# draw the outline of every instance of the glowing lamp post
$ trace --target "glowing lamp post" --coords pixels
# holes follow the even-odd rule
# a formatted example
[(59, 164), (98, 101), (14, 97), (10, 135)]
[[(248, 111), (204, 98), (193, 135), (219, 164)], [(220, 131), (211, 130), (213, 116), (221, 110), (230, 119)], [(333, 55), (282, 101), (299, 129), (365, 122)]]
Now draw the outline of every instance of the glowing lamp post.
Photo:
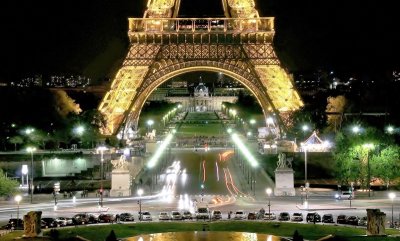
[[(25, 187), (23, 186), (27, 187), (28, 185), (28, 165), (24, 165), (26, 164), (22, 165), (21, 174), (22, 172), (22, 186)], [(26, 177), (26, 181), (25, 183), (24, 177)]]
[(143, 189), (139, 189), (137, 192), (137, 193), (139, 197), (138, 203), (139, 205), (139, 221), (142, 221), (142, 211), (141, 207), (142, 207), (141, 197), (143, 194)]
[(268, 220), (271, 220), (271, 215), (270, 217), (271, 213), (271, 208), (270, 210), (271, 205), (270, 200), (270, 196), (272, 192), (272, 189), (271, 188), (267, 188), (266, 191), (268, 198), (268, 218), (269, 216)]
[(374, 144), (370, 143), (365, 143), (367, 144), (363, 144), (362, 147), (367, 150), (367, 173), (368, 171), (367, 178), (368, 195), (370, 198), (370, 188), (371, 190), (370, 184), (371, 178), (370, 167), (369, 154), (370, 150), (374, 149)]
[(22, 197), (21, 195), (17, 195), (15, 196), (15, 200), (17, 203), (17, 218), (16, 225), (16, 229), (18, 229), (19, 223), (19, 206), (21, 199), (22, 201)]
[(148, 132), (150, 132), (151, 127), (154, 123), (154, 121), (150, 119), (150, 120), (147, 121), (148, 128)]
[(29, 147), (25, 150), (31, 154), (31, 178), (29, 187), (30, 189), (30, 202), (33, 203), (33, 195), (34, 185), (33, 180), (34, 176), (33, 167), (33, 152), (37, 151), (35, 147)]
[(392, 202), (391, 217), (392, 215), (391, 220), (391, 222), (390, 227), (393, 228), (394, 226), (394, 212), (393, 214), (394, 209), (393, 205), (395, 197), (396, 199), (396, 194), (392, 192), (390, 193), (389, 194), (389, 198), (390, 198)]
[(101, 146), (97, 148), (97, 151), (100, 151), (101, 157), (101, 169), (100, 173), (101, 177), (100, 194), (100, 199), (99, 203), (100, 207), (103, 207), (103, 191), (104, 193), (103, 186), (104, 171), (103, 167), (104, 159), (104, 150), (105, 152), (108, 148), (104, 146)]

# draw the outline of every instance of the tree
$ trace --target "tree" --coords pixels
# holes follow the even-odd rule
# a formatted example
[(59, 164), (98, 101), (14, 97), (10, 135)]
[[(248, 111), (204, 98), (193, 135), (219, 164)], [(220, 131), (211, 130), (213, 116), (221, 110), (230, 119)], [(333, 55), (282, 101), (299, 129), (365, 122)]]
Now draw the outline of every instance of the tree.
[(330, 131), (334, 131), (336, 132), (340, 128), (342, 117), (343, 112), (344, 112), (347, 101), (345, 97), (341, 95), (340, 96), (334, 97), (328, 97), (327, 102), (328, 100), (327, 108), (326, 106), (327, 118), (327, 130)]
[(9, 143), (14, 144), (14, 150), (17, 151), (17, 145), (23, 144), (23, 142), (24, 142), (22, 137), (20, 136), (14, 136), (9, 139)]
[(392, 180), (400, 176), (400, 150), (399, 146), (393, 145), (389, 145), (383, 149), (376, 155), (372, 158), (371, 163), (372, 175), (383, 180), (386, 184), (387, 188), (388, 188)]
[[(358, 183), (361, 187), (365, 188), (370, 180), (367, 180), (372, 176), (368, 174), (369, 170), (374, 177), (384, 177), (384, 180), (389, 180), (386, 178), (395, 178), (397, 172), (392, 173), (390, 172), (385, 174), (384, 164), (386, 168), (396, 166), (394, 163), (398, 160), (398, 152), (394, 146), (394, 142), (392, 138), (387, 136), (381, 131), (375, 128), (369, 127), (364, 129), (362, 133), (355, 134), (353, 133), (347, 133), (344, 131), (339, 132), (336, 136), (336, 147), (334, 151), (334, 159), (336, 162), (336, 176), (339, 183), (348, 185), (352, 182)], [(393, 146), (393, 148), (382, 153), (382, 150), (390, 146)], [(368, 148), (366, 144), (373, 144)], [(383, 157), (386, 161), (382, 162)], [(370, 167), (368, 167), (368, 162), (370, 163)]]
[(13, 194), (17, 191), (18, 183), (19, 182), (10, 179), (5, 175), (2, 169), (0, 169), (0, 196), (3, 196)]

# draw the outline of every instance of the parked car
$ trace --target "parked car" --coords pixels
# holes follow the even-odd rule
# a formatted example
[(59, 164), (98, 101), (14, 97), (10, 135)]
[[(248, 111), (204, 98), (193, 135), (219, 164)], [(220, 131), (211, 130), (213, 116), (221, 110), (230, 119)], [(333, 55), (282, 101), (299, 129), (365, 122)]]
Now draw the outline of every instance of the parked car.
[(55, 220), (57, 219), (51, 218), (45, 218), (47, 217), (41, 219), (42, 223), (42, 227), (45, 228), (49, 228), (58, 227), (59, 225), (57, 221)]
[(189, 211), (184, 211), (183, 214), (183, 218), (186, 219), (192, 220), (193, 218), (193, 214)]
[(325, 214), (322, 216), (322, 220), (320, 220), (324, 223), (334, 223), (333, 215), (331, 214)]
[(89, 217), (88, 215), (84, 213), (79, 213), (81, 214), (75, 214), (72, 219), (74, 225), (85, 224), (89, 223)]
[(115, 221), (115, 216), (112, 214), (100, 214), (98, 218), (99, 223), (100, 222), (107, 223), (111, 223)]
[(152, 218), (150, 212), (146, 211), (144, 211), (143, 213), (142, 211), (141, 217), (141, 221), (152, 221)]
[(220, 210), (213, 210), (211, 216), (212, 219), (214, 220), (218, 220), (222, 219), (222, 214)]
[(335, 198), (341, 200), (345, 200), (354, 199), (354, 193), (352, 192), (341, 192), (343, 193), (339, 193), (335, 194)]
[(290, 216), (288, 212), (281, 212), (279, 215), (278, 220), (281, 221), (288, 221), (290, 220)]
[(337, 218), (337, 219), (336, 223), (339, 224), (347, 224), (347, 216), (345, 215), (339, 215)]
[(122, 213), (119, 215), (120, 221), (125, 221), (123, 222), (130, 221), (134, 221), (134, 216), (130, 213)]
[(245, 212), (240, 210), (238, 211), (236, 211), (233, 218), (235, 220), (242, 220), (246, 218)]
[(5, 225), (5, 229), (14, 230), (23, 230), (24, 228), (24, 223), (22, 219), (11, 218), (10, 220), (9, 218), (9, 222)]
[(247, 219), (250, 220), (256, 220), (257, 219), (257, 215), (256, 212), (249, 212), (247, 216)]
[(318, 213), (314, 212), (310, 213), (308, 213), (306, 217), (306, 222), (314, 222), (314, 218), (315, 220), (315, 222), (321, 222), (321, 217)]
[(360, 219), (358, 222), (358, 226), (367, 226), (367, 216), (365, 216), (361, 218)]
[(262, 219), (267, 220), (276, 220), (276, 216), (275, 213), (265, 213), (264, 216), (264, 218)]
[(203, 219), (210, 219), (210, 212), (208, 208), (204, 207), (200, 207), (197, 209), (196, 216), (196, 220)]
[(178, 211), (172, 211), (171, 214), (171, 219), (174, 220), (183, 220), (183, 218), (182, 214)]
[(166, 220), (170, 220), (171, 218), (169, 214), (167, 213), (169, 212), (160, 212), (159, 215), (159, 220), (161, 221)]
[(303, 220), (303, 214), (301, 213), (293, 213), (292, 218), (291, 216), (291, 221), (302, 222)]
[(357, 225), (359, 224), (360, 218), (357, 216), (349, 216), (347, 219), (347, 224), (354, 225), (358, 226)]
[(71, 218), (62, 217), (58, 217), (55, 219), (59, 226), (65, 226), (72, 225), (73, 223)]

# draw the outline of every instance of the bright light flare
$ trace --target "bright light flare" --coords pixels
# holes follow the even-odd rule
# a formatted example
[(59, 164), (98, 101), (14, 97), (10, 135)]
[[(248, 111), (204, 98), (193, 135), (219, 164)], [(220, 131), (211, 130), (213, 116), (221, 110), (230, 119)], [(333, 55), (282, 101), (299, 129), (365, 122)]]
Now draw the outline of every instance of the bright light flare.
[[(216, 168), (217, 180), (218, 182), (220, 178), (219, 177), (219, 171), (218, 162), (215, 162), (216, 166)], [(220, 157), (221, 157), (221, 156), (220, 155)]]
[(251, 165), (252, 167), (256, 167), (258, 166), (258, 162), (255, 159), (251, 154), (250, 152), (240, 139), (236, 133), (233, 133), (231, 137), (234, 142), (238, 147), (240, 150), (244, 155)]
[(163, 141), (161, 145), (157, 150), (153, 156), (149, 161), (147, 164), (148, 169), (149, 168), (152, 168), (157, 164), (158, 160), (161, 156), (164, 151), (170, 143), (173, 137), (173, 135), (172, 134), (168, 134), (164, 141)]

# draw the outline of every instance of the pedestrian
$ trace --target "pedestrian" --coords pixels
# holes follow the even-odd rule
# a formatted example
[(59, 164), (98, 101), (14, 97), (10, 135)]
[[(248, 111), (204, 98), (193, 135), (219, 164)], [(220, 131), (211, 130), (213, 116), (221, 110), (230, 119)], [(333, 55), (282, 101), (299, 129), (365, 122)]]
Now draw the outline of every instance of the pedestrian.
[(116, 214), (116, 223), (119, 223), (120, 219), (120, 215), (118, 214)]
[(231, 211), (229, 211), (228, 214), (228, 219), (231, 219)]

